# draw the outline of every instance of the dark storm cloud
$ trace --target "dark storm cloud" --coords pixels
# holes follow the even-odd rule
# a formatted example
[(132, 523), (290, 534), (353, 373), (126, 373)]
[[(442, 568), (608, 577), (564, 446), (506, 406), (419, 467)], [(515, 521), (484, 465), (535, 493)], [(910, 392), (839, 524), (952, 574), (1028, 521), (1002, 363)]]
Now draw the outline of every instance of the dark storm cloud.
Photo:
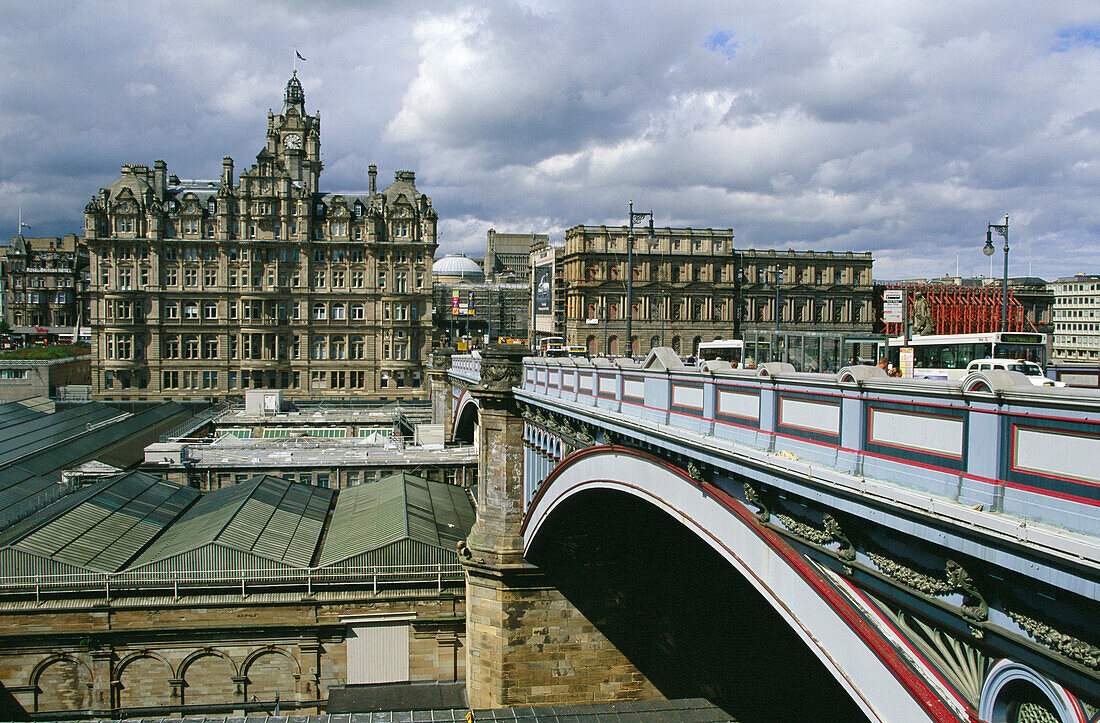
[(623, 224), (628, 199), (654, 211), (659, 225), (733, 226), (739, 245), (874, 251), (879, 278), (955, 272), (988, 273), (988, 262), (980, 252), (986, 223), (1012, 214), (1014, 271), (1053, 276), (1097, 269), (1100, 228), (1100, 14), (1086, 4), (887, 2), (689, 3), (527, 2), (352, 3), (7, 3), (0, 33), (0, 236), (13, 234), (19, 206), (38, 234), (78, 231), (85, 199), (117, 176), (119, 164), (164, 158), (180, 177), (215, 177), (226, 153), (244, 168), (262, 145), (268, 107), (278, 110), (296, 47), (309, 61), (298, 63), (309, 110), (321, 109), (325, 190), (365, 188), (367, 163), (378, 162), (383, 182), (398, 168), (412, 168), (441, 215), (442, 251), (481, 252), (487, 229), (559, 233), (578, 223)]

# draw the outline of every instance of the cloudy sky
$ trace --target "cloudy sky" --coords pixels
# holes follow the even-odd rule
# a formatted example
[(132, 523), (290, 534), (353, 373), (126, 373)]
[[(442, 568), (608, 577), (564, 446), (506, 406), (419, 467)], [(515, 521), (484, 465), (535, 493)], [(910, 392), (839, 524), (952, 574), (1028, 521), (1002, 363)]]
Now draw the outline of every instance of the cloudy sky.
[(877, 278), (990, 273), (981, 249), (987, 224), (1010, 216), (1012, 274), (1054, 277), (1079, 272), (1100, 273), (1100, 4), (1084, 2), (849, 1), (777, 2), (549, 2), (57, 2), (0, 2), (0, 237), (14, 235), (20, 208), (33, 236), (80, 232), (84, 202), (117, 177), (119, 164), (166, 160), (171, 172), (185, 178), (217, 178), (223, 154), (245, 166), (262, 147), (268, 108), (279, 110), (296, 48), (308, 61), (298, 63), (309, 109), (322, 112), (323, 190), (346, 191), (366, 188), (366, 166), (375, 161), (387, 183), (396, 169), (412, 169), (440, 215), (441, 252), (483, 253), (487, 230), (550, 233), (553, 240), (575, 224), (624, 225), (628, 200), (653, 212), (658, 226), (732, 227), (739, 247), (873, 251)]

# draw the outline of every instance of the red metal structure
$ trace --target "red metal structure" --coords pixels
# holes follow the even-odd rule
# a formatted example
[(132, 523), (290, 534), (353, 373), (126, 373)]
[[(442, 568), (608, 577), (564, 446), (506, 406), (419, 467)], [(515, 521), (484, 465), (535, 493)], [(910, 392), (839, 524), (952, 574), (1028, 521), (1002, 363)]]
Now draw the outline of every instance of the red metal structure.
[[(889, 337), (902, 334), (902, 323), (883, 323), (881, 313), (882, 291), (886, 289), (906, 289), (909, 320), (913, 320), (913, 305), (918, 292), (923, 294), (934, 322), (936, 334), (954, 334), (996, 332), (1001, 330), (1001, 285), (963, 286), (951, 284), (922, 284), (887, 283), (876, 284), (875, 298), (878, 305), (876, 326)], [(1038, 331), (1026, 316), (1024, 308), (1010, 289), (1008, 296), (1008, 310), (1007, 331)]]

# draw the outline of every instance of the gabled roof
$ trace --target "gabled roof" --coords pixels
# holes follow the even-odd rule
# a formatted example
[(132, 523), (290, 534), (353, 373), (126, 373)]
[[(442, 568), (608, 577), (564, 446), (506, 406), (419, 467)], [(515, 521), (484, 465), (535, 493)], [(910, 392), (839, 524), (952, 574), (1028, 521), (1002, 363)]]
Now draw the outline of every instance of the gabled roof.
[(200, 496), (199, 492), (141, 472), (133, 472), (118, 478), (91, 485), (11, 528), (3, 545), (79, 567), (100, 572), (114, 572), (121, 569)]
[(134, 566), (141, 566), (213, 543), (290, 565), (304, 567), (308, 566), (318, 545), (323, 525), (334, 493), (328, 489), (293, 483), (278, 477), (266, 475), (236, 485), (207, 493), (189, 509), (135, 561)]
[(473, 524), (475, 515), (472, 502), (464, 488), (449, 484), (434, 482), (406, 473), (398, 473), (376, 482), (343, 489), (339, 493), (329, 532), (317, 564), (324, 566), (403, 540), (409, 540), (454, 551), (458, 541), (465, 538)]

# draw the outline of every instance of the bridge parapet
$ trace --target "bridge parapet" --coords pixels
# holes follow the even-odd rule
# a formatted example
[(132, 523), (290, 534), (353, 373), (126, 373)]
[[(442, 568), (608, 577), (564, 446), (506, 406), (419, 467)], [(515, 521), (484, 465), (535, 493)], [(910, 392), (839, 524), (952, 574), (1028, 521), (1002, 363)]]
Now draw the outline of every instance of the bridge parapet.
[(479, 353), (475, 352), (473, 354), (465, 355), (455, 355), (450, 358), (451, 364), (450, 371), (452, 375), (470, 384), (475, 385), (479, 383), (481, 378), (481, 357)]
[(762, 370), (733, 369), (723, 362), (689, 366), (656, 351), (640, 364), (630, 359), (559, 359), (532, 357), (524, 359), (523, 395), (551, 399), (564, 406), (705, 436), (720, 444), (733, 444), (769, 453), (771, 463), (793, 467), (813, 465), (818, 476), (834, 471), (837, 484), (864, 492), (881, 491), (931, 513), (939, 500), (953, 500), (952, 513), (989, 520), (989, 513), (1004, 513), (1003, 531), (1023, 541), (1040, 532), (1027, 526), (1029, 519), (1100, 538), (1100, 469), (1093, 461), (1100, 458), (1100, 391), (1032, 386), (1024, 377), (985, 378), (973, 377), (958, 382), (888, 378), (879, 369), (847, 368), (836, 374), (797, 373), (786, 365), (768, 365)]

